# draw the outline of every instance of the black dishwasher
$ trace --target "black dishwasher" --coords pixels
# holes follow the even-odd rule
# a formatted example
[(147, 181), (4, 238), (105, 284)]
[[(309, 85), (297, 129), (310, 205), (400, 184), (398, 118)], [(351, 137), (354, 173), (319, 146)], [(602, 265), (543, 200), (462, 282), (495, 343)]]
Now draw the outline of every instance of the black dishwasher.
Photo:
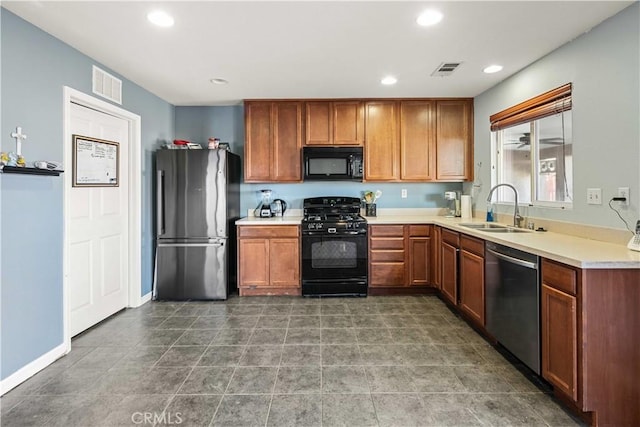
[(540, 289), (539, 256), (487, 241), (485, 249), (486, 311), (486, 329), (508, 350), (536, 373), (541, 374), (540, 327)]

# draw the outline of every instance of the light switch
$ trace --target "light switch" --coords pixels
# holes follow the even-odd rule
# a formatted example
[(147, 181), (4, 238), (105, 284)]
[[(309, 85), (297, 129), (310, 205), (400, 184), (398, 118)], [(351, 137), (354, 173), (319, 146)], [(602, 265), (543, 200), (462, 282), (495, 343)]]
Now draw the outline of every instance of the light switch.
[(587, 203), (593, 205), (601, 205), (602, 203), (602, 199), (601, 188), (588, 188), (587, 191)]

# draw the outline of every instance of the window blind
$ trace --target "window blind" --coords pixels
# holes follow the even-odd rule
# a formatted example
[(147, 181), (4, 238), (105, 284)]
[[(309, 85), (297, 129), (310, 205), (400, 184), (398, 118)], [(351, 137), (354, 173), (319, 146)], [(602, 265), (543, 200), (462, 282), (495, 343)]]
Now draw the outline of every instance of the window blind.
[(496, 131), (520, 124), (529, 122), (566, 111), (571, 109), (572, 105), (571, 95), (572, 87), (572, 82), (520, 103), (490, 116), (491, 131)]

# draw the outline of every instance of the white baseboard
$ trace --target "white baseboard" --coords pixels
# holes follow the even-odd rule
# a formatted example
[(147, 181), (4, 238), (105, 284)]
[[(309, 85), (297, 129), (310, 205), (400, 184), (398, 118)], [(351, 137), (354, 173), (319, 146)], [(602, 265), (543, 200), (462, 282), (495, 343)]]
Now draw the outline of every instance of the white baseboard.
[(136, 308), (151, 300), (152, 294), (151, 292), (148, 293), (140, 297), (134, 298), (129, 300), (127, 307), (128, 308)]
[(68, 352), (70, 350), (64, 342), (48, 352), (18, 370), (0, 382), (0, 395), (3, 395), (11, 390), (48, 366)]
[(151, 300), (152, 298), (152, 292), (150, 292), (141, 297), (141, 300), (140, 305), (142, 305)]

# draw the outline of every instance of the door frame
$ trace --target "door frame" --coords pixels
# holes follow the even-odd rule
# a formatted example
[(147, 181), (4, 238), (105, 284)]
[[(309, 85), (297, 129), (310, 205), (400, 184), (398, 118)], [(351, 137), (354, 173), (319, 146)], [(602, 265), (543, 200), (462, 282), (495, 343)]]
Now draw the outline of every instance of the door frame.
[(141, 119), (139, 115), (133, 113), (67, 86), (63, 87), (63, 162), (67, 170), (64, 176), (63, 205), (64, 228), (63, 247), (63, 314), (64, 340), (67, 354), (71, 349), (69, 287), (69, 261), (68, 257), (70, 197), (69, 193), (72, 187), (72, 151), (70, 142), (72, 137), (71, 128), (71, 104), (73, 103), (107, 114), (120, 118), (128, 122), (129, 143), (128, 148), (129, 161), (128, 168), (128, 240), (129, 260), (127, 283), (128, 307), (138, 307), (144, 302), (141, 294), (142, 290), (141, 269), (142, 194)]

